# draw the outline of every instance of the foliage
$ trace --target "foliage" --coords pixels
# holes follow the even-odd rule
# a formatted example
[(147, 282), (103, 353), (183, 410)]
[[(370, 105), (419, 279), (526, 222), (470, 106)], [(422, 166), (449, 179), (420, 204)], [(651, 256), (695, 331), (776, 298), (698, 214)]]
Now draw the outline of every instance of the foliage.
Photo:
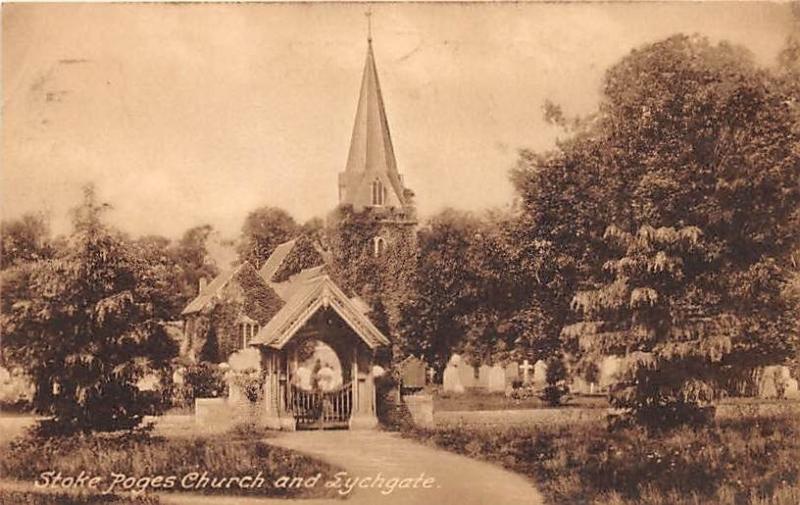
[(399, 390), (399, 381), (393, 373), (386, 373), (381, 376), (375, 378), (375, 384), (377, 401), (376, 404), (376, 414), (382, 426), (386, 429), (394, 431), (407, 430), (413, 427), (414, 424), (410, 413), (404, 402), (400, 399)]
[(178, 290), (180, 296), (177, 304), (181, 309), (198, 294), (199, 279), (211, 280), (220, 272), (209, 255), (208, 244), (213, 228), (208, 224), (191, 228), (185, 232), (179, 241), (171, 247), (168, 253), (174, 258), (174, 262), (180, 271)]
[(794, 415), (721, 421), (706, 429), (682, 428), (655, 438), (641, 428), (629, 428), (609, 433), (592, 424), (486, 429), (467, 429), (460, 427), (431, 430), (416, 429), (411, 435), (448, 450), (500, 464), (511, 470), (533, 478), (548, 503), (563, 505), (589, 504), (642, 505), (693, 505), (699, 503), (714, 505), (793, 505), (800, 496), (800, 463), (795, 456), (800, 449), (800, 421)]
[(52, 257), (54, 245), (51, 240), (48, 223), (42, 215), (26, 214), (15, 220), (3, 220), (0, 224), (0, 270), (4, 270), (9, 267), (22, 262), (38, 261)]
[(546, 386), (542, 393), (542, 398), (551, 406), (557, 406), (561, 404), (561, 398), (569, 392), (565, 384), (565, 380), (567, 375), (566, 367), (560, 357), (553, 356), (547, 362), (546, 377)]
[(260, 370), (251, 368), (244, 370), (230, 370), (225, 374), (226, 381), (229, 385), (233, 385), (243, 392), (249, 401), (254, 402), (258, 400), (262, 392), (263, 383)]
[(247, 261), (259, 270), (263, 264), (272, 252), (276, 246), (293, 238), (298, 233), (298, 226), (292, 217), (284, 210), (274, 207), (262, 207), (249, 213), (244, 222), (240, 239), (236, 248), (241, 262)]
[(151, 265), (135, 255), (123, 239), (103, 224), (101, 216), (105, 206), (97, 205), (92, 188), (86, 188), (84, 203), (74, 212), (75, 229), (67, 244), (53, 258), (24, 266), (27, 289), (14, 292), (14, 299), (4, 302), (2, 318), (4, 352), (9, 360), (22, 366), (35, 383), (34, 408), (41, 414), (53, 416), (48, 425), (58, 432), (128, 429), (137, 425), (152, 406), (136, 387), (136, 382), (150, 370), (164, 366), (178, 350), (154, 314), (154, 300), (151, 296)]
[(200, 362), (186, 367), (183, 372), (183, 376), (184, 384), (187, 390), (183, 396), (187, 398), (214, 398), (227, 396), (227, 386), (224, 373), (216, 363)]
[[(325, 234), (329, 248), (331, 277), (349, 294), (360, 296), (372, 309), (370, 316), (373, 322), (384, 332), (397, 338), (401, 303), (409, 296), (410, 280), (415, 264), (415, 244), (412, 221), (406, 220), (404, 212), (393, 209), (367, 209), (358, 213), (348, 206), (343, 206), (336, 209), (329, 218)], [(378, 236), (385, 237), (388, 246), (384, 253), (376, 257), (373, 252), (373, 239)], [(401, 354), (395, 353), (396, 360)]]
[[(632, 52), (607, 72), (599, 112), (554, 151), (543, 155), (524, 152), (513, 178), (521, 197), (523, 232), (518, 241), (523, 250), (538, 244), (550, 249), (558, 280), (546, 312), (565, 326), (563, 349), (591, 359), (602, 353), (628, 353), (625, 381), (615, 396), (615, 404), (663, 421), (666, 414), (687, 415), (720, 386), (710, 379), (747, 375), (748, 370), (787, 358), (795, 352), (798, 336), (791, 305), (783, 294), (791, 252), (796, 251), (800, 184), (797, 116), (786, 90), (773, 74), (755, 67), (746, 52), (723, 43), (713, 46), (700, 37), (675, 36)], [(577, 312), (570, 316), (567, 309), (570, 291)]]
[(516, 243), (518, 223), (509, 213), (491, 212), (479, 216), (449, 209), (432, 217), (418, 232), (417, 268), (412, 280), (412, 289), (401, 305), (400, 332), (405, 353), (425, 356), (427, 361), (442, 371), (453, 352), (462, 352), (477, 362), (493, 362), (506, 359), (520, 359), (548, 355), (557, 349), (558, 326), (547, 319), (542, 301), (537, 294), (544, 293), (544, 270), (530, 272), (522, 260), (528, 261), (526, 252), (519, 251)]
[(9, 370), (0, 366), (0, 409), (3, 411), (18, 411), (30, 409), (34, 391), (33, 385), (30, 379), (21, 368), (16, 367)]
[(284, 282), (294, 275), (305, 269), (323, 265), (325, 262), (321, 252), (322, 248), (317, 238), (306, 234), (302, 234), (298, 238), (292, 250), (284, 260), (280, 267), (275, 273), (272, 279), (275, 282)]
[(254, 495), (290, 498), (309, 498), (334, 497), (322, 486), (311, 488), (282, 488), (269, 485), (282, 475), (309, 477), (321, 471), (324, 480), (330, 478), (339, 469), (295, 452), (250, 439), (236, 439), (228, 434), (210, 437), (183, 437), (171, 439), (134, 434), (125, 436), (109, 435), (77, 436), (58, 439), (43, 439), (26, 437), (12, 441), (0, 459), (0, 471), (2, 475), (22, 480), (38, 479), (41, 472), (54, 471), (67, 475), (77, 475), (82, 471), (90, 475), (109, 476), (112, 472), (138, 477), (175, 475), (179, 478), (191, 472), (208, 472), (209, 476), (255, 475), (260, 471), (265, 481), (264, 486), (250, 489), (241, 489), (237, 486), (217, 488), (183, 489), (178, 484), (171, 490), (202, 493)]
[(161, 502), (157, 496), (147, 495), (124, 497), (119, 497), (115, 495), (55, 493), (44, 492), (4, 490), (0, 488), (0, 503), (20, 505), (95, 505), (99, 504), (114, 505), (157, 505)]

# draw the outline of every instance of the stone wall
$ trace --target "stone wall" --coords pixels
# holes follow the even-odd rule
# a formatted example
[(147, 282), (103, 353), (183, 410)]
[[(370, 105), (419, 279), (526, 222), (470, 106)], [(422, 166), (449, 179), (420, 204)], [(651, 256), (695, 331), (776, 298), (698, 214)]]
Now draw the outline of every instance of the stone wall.
[(221, 428), (229, 428), (240, 424), (257, 423), (261, 418), (259, 414), (262, 411), (260, 403), (243, 402), (231, 401), (226, 398), (199, 398), (195, 400), (195, 424), (202, 428), (210, 430)]

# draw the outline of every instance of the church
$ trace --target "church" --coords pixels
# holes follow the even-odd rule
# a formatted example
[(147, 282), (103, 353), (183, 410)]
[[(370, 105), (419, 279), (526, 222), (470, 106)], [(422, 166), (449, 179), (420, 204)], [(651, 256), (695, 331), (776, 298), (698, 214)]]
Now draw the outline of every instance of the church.
[[(390, 337), (380, 330), (370, 316), (372, 308), (357, 293), (347, 292), (331, 278), (330, 271), (335, 254), (303, 236), (278, 245), (258, 271), (246, 262), (220, 274), (211, 282), (200, 287), (199, 294), (182, 312), (184, 327), (184, 353), (196, 360), (225, 362), (230, 354), (244, 348), (259, 349), (263, 382), (261, 418), (266, 427), (293, 430), (307, 427), (365, 429), (377, 427), (375, 373), (381, 352), (391, 345)], [(369, 232), (361, 244), (351, 244), (364, 259), (374, 262), (403, 244), (413, 243), (417, 223), (412, 191), (406, 187), (397, 165), (376, 66), (371, 37), (368, 37), (366, 57), (346, 165), (338, 177), (339, 211), (364, 224)]]

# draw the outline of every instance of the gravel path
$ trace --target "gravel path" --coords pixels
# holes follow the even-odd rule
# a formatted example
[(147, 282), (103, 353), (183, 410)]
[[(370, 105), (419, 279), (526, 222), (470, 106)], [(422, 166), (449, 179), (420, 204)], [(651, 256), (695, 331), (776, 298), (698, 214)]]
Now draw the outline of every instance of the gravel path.
[[(308, 431), (284, 433), (273, 439), (268, 439), (269, 443), (302, 452), (346, 469), (349, 478), (366, 479), (357, 482), (365, 488), (355, 487), (346, 503), (355, 505), (409, 504), (468, 505), (543, 505), (542, 497), (528, 479), (494, 465), (423, 445), (392, 433), (377, 431)], [(395, 477), (406, 480), (406, 484), (416, 487), (388, 491), (389, 481)], [(369, 487), (379, 474), (387, 481), (384, 487)], [(428, 481), (429, 487), (425, 487), (425, 478), (434, 479)]]

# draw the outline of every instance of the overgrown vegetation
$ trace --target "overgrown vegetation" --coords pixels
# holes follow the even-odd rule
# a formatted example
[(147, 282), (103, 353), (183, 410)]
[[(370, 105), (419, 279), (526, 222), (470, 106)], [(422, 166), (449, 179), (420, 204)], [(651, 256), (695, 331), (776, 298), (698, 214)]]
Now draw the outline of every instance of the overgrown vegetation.
[(414, 429), (413, 436), (432, 444), (465, 455), (493, 462), (534, 479), (547, 502), (562, 505), (796, 505), (800, 496), (800, 422), (794, 415), (719, 421), (705, 429), (679, 428), (654, 439), (642, 428), (628, 428), (608, 432), (598, 424), (497, 429), (471, 429), (463, 427), (431, 430)]
[(14, 505), (136, 505), (158, 505), (160, 501), (157, 496), (120, 497), (112, 494), (107, 495), (89, 494), (45, 493), (26, 491), (13, 491), (0, 489), (0, 503)]
[(243, 489), (237, 487), (215, 489), (209, 486), (199, 489), (183, 489), (179, 483), (170, 491), (181, 491), (214, 494), (232, 494), (300, 498), (330, 496), (322, 485), (312, 488), (276, 488), (272, 484), (279, 476), (308, 477), (321, 473), (324, 479), (333, 475), (338, 469), (303, 455), (250, 438), (242, 438), (235, 433), (228, 435), (167, 439), (133, 433), (126, 435), (95, 435), (45, 439), (34, 437), (24, 437), (14, 440), (2, 452), (0, 460), (0, 474), (7, 478), (29, 481), (38, 479), (42, 472), (53, 471), (77, 477), (81, 471), (91, 475), (107, 476), (116, 473), (139, 477), (156, 476), (178, 476), (178, 482), (186, 474), (205, 471), (209, 476), (224, 477), (254, 475), (261, 471), (265, 483), (262, 487)]

